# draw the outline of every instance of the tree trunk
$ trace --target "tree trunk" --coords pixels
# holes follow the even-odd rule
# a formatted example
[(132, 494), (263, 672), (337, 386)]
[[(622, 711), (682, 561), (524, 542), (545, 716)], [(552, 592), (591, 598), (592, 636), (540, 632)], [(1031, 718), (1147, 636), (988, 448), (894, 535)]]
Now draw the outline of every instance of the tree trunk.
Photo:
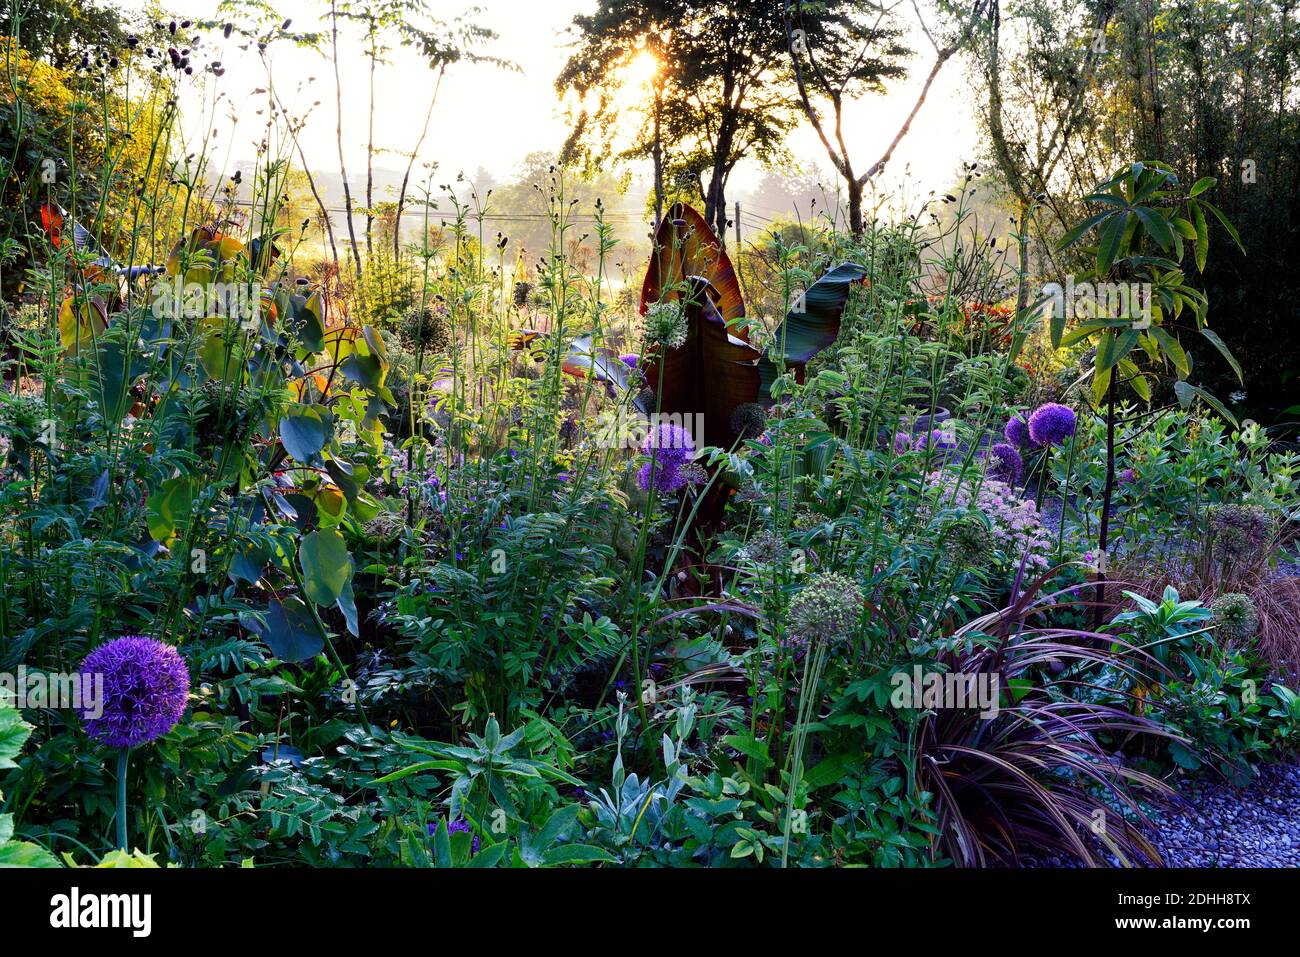
[(715, 149), (709, 186), (705, 199), (704, 219), (714, 230), (722, 247), (726, 248), (726, 233), (727, 217), (725, 189), (734, 134), (728, 121), (724, 121), (723, 129), (720, 133)]
[(393, 252), (395, 261), (400, 251), (400, 233), (403, 210), (411, 173), (421, 147), (426, 138), (442, 80), (446, 67), (445, 63), (440, 65), (435, 85), (417, 143), (408, 158), (408, 162), (398, 194), (394, 220)]
[(864, 183), (860, 180), (855, 178), (849, 178), (847, 182), (849, 207), (849, 223), (852, 233), (856, 236), (860, 236), (864, 229), (864, 224), (862, 208), (863, 204)]
[(374, 125), (375, 105), (375, 86), (376, 64), (378, 53), (376, 47), (376, 26), (373, 15), (368, 20), (370, 36), (369, 112), (368, 121), (365, 242), (368, 255), (372, 253), (372, 239), (374, 215), (373, 190)]
[(358, 279), (361, 277), (362, 268), (352, 214), (352, 200), (344, 156), (342, 125), (341, 92), (341, 80), (338, 57), (338, 38), (336, 2), (331, 0), (330, 15), (331, 15), (333, 63), (336, 83), (336, 137), (345, 203), (345, 212), (349, 234), (352, 245), (352, 254)]
[(661, 134), (662, 91), (663, 85), (661, 79), (656, 78), (655, 85), (654, 130), (653, 158), (654, 170), (655, 214), (654, 225), (656, 233), (663, 218), (664, 188), (663, 179), (663, 171), (664, 159)]

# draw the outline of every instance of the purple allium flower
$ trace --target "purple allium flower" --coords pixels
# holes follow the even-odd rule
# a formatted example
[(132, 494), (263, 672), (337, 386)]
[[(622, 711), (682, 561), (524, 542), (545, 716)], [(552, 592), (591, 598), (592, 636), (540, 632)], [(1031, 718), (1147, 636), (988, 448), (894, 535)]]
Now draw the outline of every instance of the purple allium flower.
[(1073, 410), (1066, 406), (1056, 403), (1045, 403), (1033, 412), (1029, 420), (1028, 429), (1030, 438), (1036, 445), (1045, 446), (1061, 444), (1065, 439), (1074, 435), (1076, 428), (1076, 416)]
[(155, 739), (167, 733), (178, 723), (186, 708), (190, 686), (188, 669), (184, 660), (175, 648), (155, 639), (138, 636), (124, 636), (99, 646), (87, 656), (82, 666), (82, 672), (93, 684), (96, 676), (103, 676), (102, 714), (96, 717), (85, 715), (85, 726), (88, 733), (108, 745), (119, 748), (131, 748)]
[(1135, 471), (1130, 467), (1122, 470), (1118, 476), (1118, 480), (1121, 485), (1128, 485), (1136, 483), (1137, 479)]
[(990, 478), (1010, 484), (1017, 484), (1023, 476), (1024, 465), (1021, 455), (1013, 445), (1006, 443), (998, 443), (993, 445), (990, 451), (988, 474)]
[(626, 354), (619, 357), (621, 362), (622, 362), (630, 368), (634, 370), (638, 368), (639, 356), (634, 354)]
[(637, 474), (637, 481), (640, 488), (645, 491), (649, 491), (652, 481), (659, 492), (665, 494), (671, 494), (684, 486), (688, 482), (680, 467), (670, 463), (649, 461), (642, 465)]
[(648, 491), (652, 481), (658, 491), (665, 494), (675, 492), (686, 484), (690, 478), (682, 472), (689, 462), (695, 447), (691, 435), (684, 429), (672, 423), (660, 423), (646, 439), (642, 450), (652, 457), (638, 470), (637, 481), (642, 489)]
[[(473, 829), (468, 822), (461, 820), (457, 820), (448, 822), (448, 836), (457, 833), (464, 833), (473, 834)], [(440, 821), (427, 821), (427, 829), (430, 837), (436, 836)], [(475, 834), (472, 839), (472, 853), (476, 854), (479, 849), (479, 837)]]
[(928, 448), (937, 453), (945, 453), (955, 450), (957, 446), (955, 437), (950, 433), (935, 429), (916, 437), (912, 446), (918, 450), (923, 450)]
[(647, 437), (643, 445), (643, 451), (656, 457), (661, 463), (668, 462), (680, 465), (690, 459), (695, 447), (689, 432), (677, 425), (662, 421)]
[(893, 438), (892, 446), (894, 453), (900, 455), (905, 453), (911, 449), (912, 440), (912, 436), (905, 432), (897, 432)]
[(1022, 414), (1018, 413), (1012, 415), (1006, 424), (1004, 434), (1010, 444), (1020, 448), (1024, 448), (1030, 445), (1030, 440), (1027, 423)]

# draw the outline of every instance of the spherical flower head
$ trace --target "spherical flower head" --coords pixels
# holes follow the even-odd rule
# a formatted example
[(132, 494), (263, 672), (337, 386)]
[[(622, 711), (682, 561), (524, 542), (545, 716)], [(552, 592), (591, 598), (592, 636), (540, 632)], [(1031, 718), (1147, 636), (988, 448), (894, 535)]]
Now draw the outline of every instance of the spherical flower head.
[(1212, 507), (1209, 512), (1208, 524), (1214, 535), (1216, 552), (1221, 559), (1236, 561), (1247, 557), (1263, 548), (1273, 538), (1277, 527), (1274, 518), (1266, 508), (1253, 505), (1227, 504)]
[(1029, 420), (1028, 427), (1029, 437), (1034, 444), (1040, 446), (1058, 445), (1075, 434), (1077, 420), (1074, 411), (1068, 407), (1057, 403), (1045, 403), (1033, 412)]
[(818, 641), (831, 642), (851, 637), (860, 617), (864, 600), (861, 590), (855, 581), (843, 575), (830, 573), (819, 575), (794, 597), (788, 610), (792, 633), (802, 642), (810, 644)]
[(774, 566), (788, 561), (791, 552), (783, 536), (769, 530), (759, 532), (747, 541), (740, 552), (740, 557), (757, 565)]
[(950, 558), (958, 565), (977, 566), (991, 562), (995, 549), (995, 543), (992, 531), (986, 520), (975, 514), (969, 514), (952, 522), (944, 532), (944, 546)]
[(688, 477), (680, 466), (671, 463), (657, 462), (649, 459), (639, 468), (637, 475), (638, 486), (644, 491), (649, 491), (652, 486), (661, 494), (672, 494), (687, 484)]
[(992, 446), (989, 456), (988, 476), (995, 480), (1012, 484), (1018, 483), (1023, 476), (1024, 470), (1023, 458), (1014, 446), (1008, 443), (997, 443)]
[(163, 736), (178, 723), (186, 708), (190, 685), (187, 665), (175, 648), (155, 639), (138, 636), (124, 636), (97, 647), (83, 662), (81, 671), (94, 689), (97, 676), (102, 676), (102, 714), (92, 717), (87, 709), (84, 726), (89, 734), (111, 747), (132, 748)]
[(1136, 483), (1137, 477), (1135, 470), (1130, 467), (1122, 470), (1117, 477), (1120, 485), (1131, 485)]
[(903, 432), (899, 432), (894, 435), (892, 442), (893, 453), (900, 455), (904, 454), (910, 450), (912, 446), (912, 437), (909, 433)]
[(639, 356), (634, 354), (626, 354), (619, 357), (621, 362), (633, 370), (637, 369), (639, 361)]
[(645, 453), (653, 455), (661, 464), (671, 464), (679, 467), (689, 461), (695, 449), (694, 442), (689, 432), (674, 423), (660, 422), (645, 439), (642, 449)]
[(936, 429), (928, 432), (917, 437), (912, 446), (919, 451), (928, 449), (937, 453), (946, 453), (955, 450), (957, 446), (956, 440), (953, 434)]
[(1004, 435), (1010, 444), (1019, 448), (1025, 448), (1031, 445), (1027, 422), (1022, 414), (1016, 413), (1011, 416), (1004, 429)]
[(1227, 641), (1241, 641), (1255, 636), (1259, 621), (1258, 611), (1252, 599), (1247, 595), (1239, 593), (1225, 593), (1217, 598), (1210, 606), (1211, 620), (1217, 636)]
[(758, 403), (741, 403), (734, 410), (731, 416), (730, 425), (733, 432), (742, 439), (755, 440), (762, 436), (767, 427), (768, 417), (766, 409)]
[(644, 317), (644, 336), (647, 343), (665, 350), (679, 348), (686, 343), (688, 331), (687, 319), (679, 303), (671, 300), (652, 304), (648, 307)]

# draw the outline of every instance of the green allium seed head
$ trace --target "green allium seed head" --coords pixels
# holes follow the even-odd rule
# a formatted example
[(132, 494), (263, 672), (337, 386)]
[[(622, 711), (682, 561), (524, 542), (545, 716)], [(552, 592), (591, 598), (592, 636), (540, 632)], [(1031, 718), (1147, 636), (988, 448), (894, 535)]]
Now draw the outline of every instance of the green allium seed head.
[(35, 442), (42, 430), (42, 425), (47, 413), (45, 403), (34, 395), (6, 393), (0, 404), (0, 429), (27, 443)]
[(820, 641), (829, 643), (851, 637), (861, 614), (864, 597), (855, 581), (843, 575), (829, 573), (818, 576), (793, 599), (789, 608), (789, 619), (792, 631), (799, 640), (809, 644)]
[(790, 551), (783, 537), (771, 531), (761, 531), (748, 541), (741, 550), (741, 557), (755, 564), (762, 565), (778, 565), (788, 560)]
[(1212, 616), (1211, 620), (1217, 634), (1220, 638), (1232, 641), (1240, 641), (1254, 636), (1259, 623), (1258, 611), (1253, 601), (1248, 595), (1240, 593), (1225, 593), (1217, 598), (1210, 606)]
[(951, 560), (958, 564), (979, 565), (991, 561), (994, 551), (994, 539), (991, 529), (978, 515), (968, 515), (951, 523), (944, 531), (944, 546)]
[(743, 439), (757, 439), (766, 431), (768, 415), (765, 408), (757, 403), (742, 403), (736, 407), (732, 414), (730, 424), (733, 432)]
[(1276, 523), (1272, 514), (1263, 506), (1230, 504), (1216, 506), (1210, 509), (1208, 515), (1208, 525), (1214, 536), (1216, 552), (1221, 559), (1235, 561), (1246, 558), (1267, 544), (1276, 532)]
[(672, 301), (666, 301), (653, 304), (649, 306), (644, 318), (645, 339), (648, 344), (659, 347), (665, 350), (679, 348), (685, 344), (688, 331), (686, 317), (679, 303)]

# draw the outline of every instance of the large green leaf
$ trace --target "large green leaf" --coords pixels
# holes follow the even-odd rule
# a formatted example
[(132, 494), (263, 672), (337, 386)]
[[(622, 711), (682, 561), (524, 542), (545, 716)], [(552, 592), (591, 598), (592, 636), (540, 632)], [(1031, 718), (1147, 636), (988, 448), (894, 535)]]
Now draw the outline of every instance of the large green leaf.
[(288, 597), (284, 601), (272, 600), (267, 610), (265, 626), (259, 629), (262, 638), (277, 658), (286, 662), (298, 662), (312, 658), (323, 650), (324, 642), (306, 604), (298, 598)]
[(296, 460), (304, 464), (309, 464), (317, 458), (332, 434), (333, 429), (332, 416), (328, 409), (318, 405), (295, 404), (288, 407), (280, 422), (280, 437), (286, 451)]
[(299, 551), (307, 596), (318, 605), (326, 606), (336, 603), (353, 575), (353, 562), (342, 535), (335, 528), (325, 528), (313, 532), (302, 540)]
[(189, 479), (184, 476), (165, 480), (157, 491), (150, 493), (147, 502), (147, 519), (151, 536), (155, 541), (164, 542), (174, 537), (177, 528), (188, 520), (192, 505), (192, 487)]
[(805, 293), (799, 297), (781, 325), (776, 330), (760, 364), (770, 366), (774, 371), (780, 364), (778, 358), (783, 357), (786, 369), (794, 372), (798, 380), (802, 382), (806, 362), (835, 342), (839, 334), (842, 315), (852, 286), (865, 279), (866, 269), (858, 264), (845, 262), (827, 272)]
[(17, 757), (21, 749), (33, 730), (32, 726), (23, 721), (21, 714), (16, 708), (4, 705), (0, 700), (0, 769), (9, 769), (17, 766), (13, 759)]

